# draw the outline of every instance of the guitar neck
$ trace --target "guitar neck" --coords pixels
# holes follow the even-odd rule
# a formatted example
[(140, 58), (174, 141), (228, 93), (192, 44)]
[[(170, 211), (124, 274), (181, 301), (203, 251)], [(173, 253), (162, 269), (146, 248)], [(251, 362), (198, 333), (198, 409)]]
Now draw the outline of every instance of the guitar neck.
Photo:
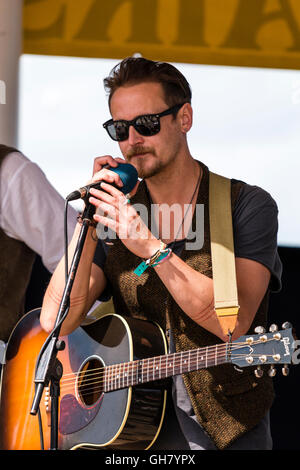
[(104, 382), (104, 391), (106, 392), (162, 379), (181, 374), (230, 362), (230, 348), (228, 343), (224, 343), (217, 345), (176, 353), (159, 356), (107, 366), (105, 367)]

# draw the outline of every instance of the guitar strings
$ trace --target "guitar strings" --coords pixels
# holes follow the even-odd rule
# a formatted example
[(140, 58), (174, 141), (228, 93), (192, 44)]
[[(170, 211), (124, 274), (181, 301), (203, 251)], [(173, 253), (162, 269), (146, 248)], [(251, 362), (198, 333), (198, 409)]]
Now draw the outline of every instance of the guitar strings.
[[(87, 384), (93, 383), (95, 377), (100, 383), (99, 379), (103, 379), (104, 375), (104, 381), (111, 381), (122, 380), (124, 381), (129, 377), (137, 373), (137, 368), (132, 366), (131, 370), (124, 371), (115, 373), (110, 375), (105, 373), (101, 374), (97, 371), (102, 371), (103, 368), (94, 369), (90, 370), (91, 373), (83, 375), (84, 380), (80, 381), (80, 386), (84, 386)], [(153, 371), (153, 367), (151, 367), (146, 369), (144, 368), (141, 375), (146, 375), (149, 377), (157, 374), (157, 369)], [(64, 388), (69, 385), (73, 385), (77, 380), (76, 374), (74, 374), (75, 380), (69, 380), (69, 382), (64, 384)], [(190, 366), (198, 365), (198, 361), (192, 360), (190, 362)], [(235, 356), (235, 359), (242, 358), (246, 356), (241, 354)], [(165, 370), (173, 368), (173, 364), (170, 363), (168, 368)], [(257, 354), (250, 357), (256, 358), (261, 356)], [(213, 365), (215, 361), (213, 360), (207, 365)], [(269, 355), (264, 355), (267, 357), (273, 357), (270, 353)], [(157, 379), (149, 379), (149, 381), (155, 380)], [(126, 371), (127, 375), (124, 374)], [(176, 366), (174, 364), (174, 369)], [(205, 368), (204, 366), (200, 368)]]
[[(97, 372), (96, 372), (89, 375), (88, 380), (84, 379), (84, 381), (80, 383), (80, 388), (83, 388), (89, 385), (92, 385), (96, 383), (105, 383), (106, 379), (111, 382), (116, 381), (123, 381), (124, 384), (127, 379), (127, 376), (121, 374), (117, 374), (114, 376), (108, 376), (103, 379)], [(159, 378), (153, 379), (153, 375), (157, 375), (157, 370), (153, 372), (150, 368), (149, 370), (143, 371), (143, 376), (148, 374), (148, 377), (152, 376), (149, 382), (159, 380)], [(65, 384), (64, 388), (68, 387), (72, 388), (76, 380), (68, 384)], [(128, 375), (136, 375), (137, 371), (133, 369)], [(237, 355), (236, 358), (243, 358), (245, 355)], [(270, 354), (265, 357), (272, 357), (272, 355)], [(259, 357), (259, 355), (254, 355), (254, 357)], [(192, 362), (192, 366), (197, 363)], [(93, 369), (96, 371), (102, 369)], [(161, 379), (166, 378), (164, 377), (160, 377)], [(98, 380), (94, 380), (95, 377)], [(117, 388), (122, 388), (121, 386)], [(130, 384), (133, 385), (135, 384)]]
[[(92, 385), (92, 387), (88, 388), (85, 387), (88, 385), (84, 384), (85, 385), (81, 386), (81, 390), (80, 397), (82, 397), (97, 393), (98, 392), (104, 393), (124, 388), (128, 388), (130, 386), (137, 385), (135, 384), (130, 384), (130, 385), (123, 383), (122, 387), (120, 384), (115, 387), (112, 385), (109, 390), (104, 390), (103, 387), (103, 381), (99, 380), (96, 380), (96, 381), (89, 383), (88, 386)], [(66, 401), (68, 398), (73, 399), (73, 396), (68, 397), (66, 395), (64, 398)], [(69, 384), (70, 390), (71, 391), (73, 391), (73, 386), (72, 388)], [(156, 380), (159, 380), (159, 378), (153, 380), (149, 380), (149, 382)], [(119, 376), (118, 378), (113, 380), (119, 380)], [(259, 357), (259, 354), (255, 356)], [(267, 355), (271, 357), (273, 355)], [(242, 354), (241, 357), (243, 357)]]
[[(88, 388), (83, 387), (81, 393), (80, 392), (80, 397), (84, 397), (99, 392), (103, 393), (107, 393), (111, 391), (114, 391), (119, 390), (123, 388), (128, 388), (129, 386), (136, 385), (134, 384), (128, 385), (118, 386), (115, 388), (112, 386), (110, 390), (104, 390), (103, 387), (103, 383), (99, 380), (92, 383), (88, 385), (92, 385), (92, 387)], [(64, 399), (67, 400), (68, 398), (73, 399), (73, 396), (67, 397), (69, 396), (65, 396)], [(154, 380), (159, 380), (159, 378), (158, 378)], [(149, 380), (150, 383), (153, 380)], [(73, 388), (71, 388), (71, 389), (73, 392)]]
[[(144, 363), (149, 360), (161, 360), (167, 361), (175, 357), (175, 360), (181, 361), (186, 359), (185, 355), (189, 356), (197, 354), (200, 355), (205, 355), (208, 359), (211, 357), (215, 357), (216, 353), (220, 356), (220, 352), (224, 354), (229, 346), (221, 344), (216, 346), (210, 346), (198, 349), (173, 353), (166, 355), (156, 356), (139, 360), (131, 361), (123, 363), (117, 364), (113, 364), (106, 366), (94, 369), (89, 369), (89, 371), (83, 371), (79, 373), (73, 372), (74, 373), (64, 374), (62, 381), (63, 383), (64, 379), (68, 380), (68, 376), (74, 377), (74, 375), (79, 378), (80, 374), (85, 375), (89, 372), (94, 370), (107, 369), (112, 369), (117, 367), (124, 366), (125, 363), (131, 366), (140, 362)], [(234, 343), (234, 349), (239, 349), (249, 344), (244, 343), (239, 343), (244, 346), (238, 346), (236, 347)], [(231, 345), (231, 349), (230, 354), (233, 349)]]
[[(124, 374), (126, 372), (129, 377), (137, 373), (137, 368), (140, 364), (140, 362), (144, 362), (142, 370), (143, 376), (145, 375), (150, 376), (158, 372), (153, 370), (153, 364), (150, 365), (145, 362), (155, 358), (148, 358), (143, 360), (139, 360), (92, 369), (78, 373), (65, 374), (62, 380), (64, 389), (69, 386), (72, 390), (74, 384), (83, 377), (79, 386), (82, 388), (95, 384), (102, 384), (108, 382), (113, 386), (112, 382), (123, 381), (123, 385), (127, 378)], [(179, 353), (174, 353), (173, 357), (176, 360), (170, 361), (170, 357), (172, 354), (165, 356), (156, 356), (156, 360), (160, 359), (160, 369), (163, 373), (165, 370), (177, 368), (184, 358), (180, 356), (188, 355), (189, 366), (192, 367), (199, 364), (199, 358), (194, 357), (200, 350), (192, 350)], [(216, 351), (218, 355), (217, 359), (220, 359), (220, 349), (224, 349), (227, 345), (219, 344), (217, 350), (215, 346), (208, 347), (207, 350), (214, 348), (215, 351), (211, 354), (205, 355), (205, 363), (212, 366), (216, 359)], [(234, 350), (238, 350), (245, 346), (249, 346), (249, 343), (239, 343), (244, 346), (231, 345), (230, 355), (235, 358), (247, 356), (247, 354), (234, 354)], [(258, 357), (261, 355), (255, 354), (251, 357)], [(267, 341), (273, 341), (273, 337)], [(156, 380), (159, 378), (148, 380), (151, 381)], [(162, 360), (166, 363), (161, 365)], [(166, 366), (169, 361), (169, 367)], [(155, 362), (154, 367), (158, 365)], [(272, 357), (271, 353), (270, 355), (265, 355)], [(119, 371), (122, 367), (123, 371)], [(107, 371), (112, 373), (107, 374)], [(177, 360), (177, 359), (179, 359), (179, 365)], [(125, 371), (125, 365), (127, 370)], [(254, 346), (255, 342), (252, 343)], [(84, 390), (86, 393), (86, 388)]]
[[(87, 371), (83, 371), (79, 373), (75, 373), (65, 374), (63, 377), (62, 382), (65, 382), (69, 380), (73, 380), (74, 376), (78, 379), (81, 375), (85, 376), (89, 374), (94, 371), (103, 370), (103, 375), (107, 369), (107, 371), (112, 370), (114, 374), (119, 376), (121, 370), (117, 371), (116, 370), (117, 367), (123, 367), (127, 365), (132, 368), (133, 366), (137, 365), (143, 361), (143, 371), (144, 373), (144, 368), (150, 365), (145, 362), (152, 360), (161, 361), (165, 361), (165, 364), (160, 365), (160, 367), (164, 367), (168, 361), (176, 364), (174, 366), (178, 365), (177, 361), (182, 362), (182, 360), (187, 360), (186, 355), (192, 360), (195, 359), (191, 356), (199, 355), (199, 350), (191, 350), (189, 351), (184, 351), (180, 353), (175, 353), (167, 355), (159, 356), (152, 357), (144, 359), (126, 362), (125, 363), (115, 364), (94, 369), (90, 369)], [(207, 349), (208, 354), (204, 353), (205, 357), (205, 360), (209, 361), (212, 358), (216, 358), (216, 352), (218, 357), (220, 356), (220, 352), (224, 353), (226, 351), (220, 351), (221, 347), (224, 347), (224, 345), (220, 345), (216, 351), (215, 346), (209, 347)], [(231, 347), (230, 356), (235, 350), (240, 349), (245, 346), (249, 346), (248, 343), (240, 343), (244, 345), (242, 346), (234, 347), (234, 351)], [(214, 348), (214, 351), (209, 351), (209, 348), (211, 349)], [(109, 378), (114, 377), (112, 373)], [(153, 368), (153, 362), (150, 366)], [(154, 363), (154, 367), (155, 366), (159, 365)], [(272, 338), (267, 341), (274, 340)], [(198, 360), (199, 363), (199, 357)]]

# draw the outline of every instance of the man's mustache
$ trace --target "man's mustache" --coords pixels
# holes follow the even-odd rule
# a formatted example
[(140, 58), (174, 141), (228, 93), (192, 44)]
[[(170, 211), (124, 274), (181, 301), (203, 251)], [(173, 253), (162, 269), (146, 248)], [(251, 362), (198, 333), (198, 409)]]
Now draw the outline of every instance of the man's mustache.
[(137, 155), (142, 155), (148, 153), (155, 155), (155, 151), (153, 148), (141, 146), (137, 146), (133, 148), (126, 154), (127, 159), (129, 159)]

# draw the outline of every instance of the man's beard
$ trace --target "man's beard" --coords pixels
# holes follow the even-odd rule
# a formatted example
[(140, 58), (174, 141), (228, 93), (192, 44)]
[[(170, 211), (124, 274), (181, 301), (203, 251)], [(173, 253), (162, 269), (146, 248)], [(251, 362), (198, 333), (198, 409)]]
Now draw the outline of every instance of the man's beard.
[(142, 155), (147, 154), (152, 154), (156, 158), (156, 153), (154, 149), (150, 147), (136, 146), (130, 151), (126, 155), (126, 159), (129, 163), (133, 163), (132, 162), (133, 157), (137, 156), (137, 158), (134, 158), (134, 165), (138, 173), (139, 178), (145, 179), (157, 175), (163, 169), (165, 165), (157, 158), (152, 159), (152, 165), (148, 167)]

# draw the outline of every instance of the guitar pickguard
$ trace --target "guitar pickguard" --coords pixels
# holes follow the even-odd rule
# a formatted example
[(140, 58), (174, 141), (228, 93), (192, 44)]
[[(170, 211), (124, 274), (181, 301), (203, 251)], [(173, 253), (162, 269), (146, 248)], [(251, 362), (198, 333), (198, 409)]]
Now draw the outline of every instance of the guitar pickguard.
[(66, 435), (74, 433), (84, 428), (90, 424), (92, 420), (96, 417), (98, 413), (102, 403), (103, 395), (99, 398), (98, 402), (91, 407), (87, 408), (81, 406), (75, 396), (68, 394), (61, 399), (60, 404), (60, 412), (59, 431), (62, 435)]

